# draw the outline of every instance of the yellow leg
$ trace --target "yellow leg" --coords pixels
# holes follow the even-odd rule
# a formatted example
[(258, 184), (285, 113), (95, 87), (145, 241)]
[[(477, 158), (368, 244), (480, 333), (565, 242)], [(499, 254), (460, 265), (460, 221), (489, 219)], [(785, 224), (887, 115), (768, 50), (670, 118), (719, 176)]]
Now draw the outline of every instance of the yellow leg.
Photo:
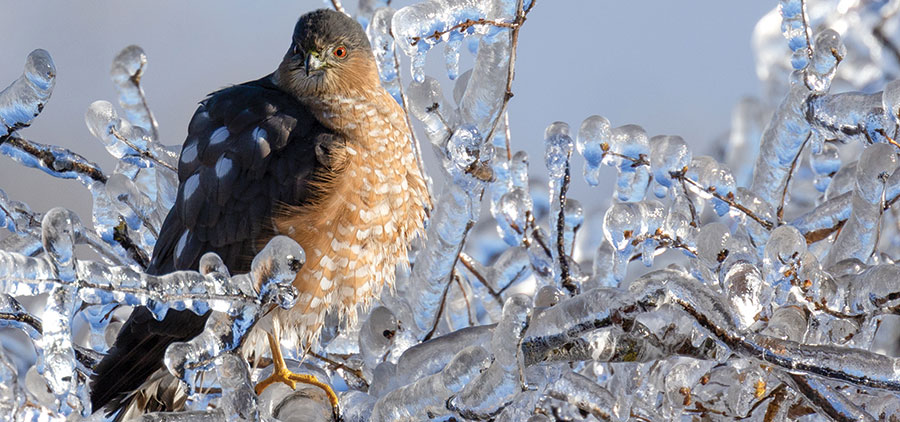
[(338, 397), (330, 386), (318, 380), (314, 375), (302, 374), (297, 374), (288, 370), (284, 361), (277, 338), (271, 334), (267, 334), (273, 358), (273, 363), (274, 367), (273, 374), (268, 377), (256, 385), (255, 391), (258, 396), (270, 385), (276, 382), (281, 382), (287, 385), (294, 390), (297, 382), (316, 386), (324, 390), (336, 415), (338, 410)]

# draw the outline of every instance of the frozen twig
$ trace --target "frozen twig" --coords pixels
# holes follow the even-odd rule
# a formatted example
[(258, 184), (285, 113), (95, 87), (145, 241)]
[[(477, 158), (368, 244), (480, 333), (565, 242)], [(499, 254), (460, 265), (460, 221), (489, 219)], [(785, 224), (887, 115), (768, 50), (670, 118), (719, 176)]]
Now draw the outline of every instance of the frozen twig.
[(78, 154), (59, 147), (44, 145), (30, 141), (15, 135), (0, 137), (0, 151), (26, 166), (36, 168), (55, 177), (70, 179), (75, 178), (81, 180), (83, 184), (89, 186), (92, 180), (105, 183), (108, 178), (99, 167)]
[[(506, 81), (505, 92), (498, 114), (492, 123), (489, 131), (484, 139), (486, 143), (490, 143), (499, 124), (501, 119), (505, 118), (508, 103), (514, 95), (512, 91), (512, 85), (515, 74), (515, 62), (516, 64), (519, 31), (526, 20), (528, 14), (536, 4), (537, 0), (530, 0), (528, 7), (524, 7), (524, 0), (517, 0), (516, 17), (512, 25), (510, 32), (510, 54)], [(510, 154), (508, 147), (508, 154)]]

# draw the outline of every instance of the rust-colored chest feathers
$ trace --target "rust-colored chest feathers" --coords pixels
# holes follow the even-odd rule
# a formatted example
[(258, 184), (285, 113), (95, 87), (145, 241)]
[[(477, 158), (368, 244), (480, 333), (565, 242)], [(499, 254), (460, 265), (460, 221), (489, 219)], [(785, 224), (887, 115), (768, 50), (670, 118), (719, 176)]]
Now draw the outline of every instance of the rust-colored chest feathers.
[(424, 208), (428, 200), (425, 184), (414, 157), (408, 129), (401, 108), (386, 92), (380, 89), (377, 94), (353, 98), (329, 96), (306, 101), (321, 123), (345, 137), (344, 147), (330, 152), (330, 168), (317, 175), (317, 187), (322, 193), (318, 200), (308, 206), (291, 208), (274, 222), (278, 232), (292, 237), (305, 249), (308, 259), (293, 283), (301, 295), (296, 306), (278, 317), (282, 326), (293, 328), (306, 342), (315, 337), (327, 310), (333, 307), (351, 320), (356, 319), (356, 305), (369, 303), (381, 290), (384, 285), (393, 283), (396, 265), (408, 265), (407, 252), (409, 241), (423, 230)]

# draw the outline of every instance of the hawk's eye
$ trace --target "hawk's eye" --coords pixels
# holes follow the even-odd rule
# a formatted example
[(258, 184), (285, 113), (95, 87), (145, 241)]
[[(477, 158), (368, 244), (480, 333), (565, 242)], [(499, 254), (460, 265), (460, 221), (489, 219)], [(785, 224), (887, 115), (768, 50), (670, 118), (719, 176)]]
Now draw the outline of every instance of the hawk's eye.
[(333, 55), (338, 58), (343, 58), (347, 56), (347, 51), (346, 47), (342, 46), (339, 46), (333, 50)]

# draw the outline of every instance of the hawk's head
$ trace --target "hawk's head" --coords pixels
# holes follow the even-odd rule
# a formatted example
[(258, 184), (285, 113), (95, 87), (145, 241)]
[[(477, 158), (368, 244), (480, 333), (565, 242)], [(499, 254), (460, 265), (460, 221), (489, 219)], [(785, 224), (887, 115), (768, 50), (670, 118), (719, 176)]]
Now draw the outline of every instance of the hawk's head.
[(370, 89), (379, 85), (377, 68), (369, 41), (362, 27), (353, 19), (339, 12), (326, 9), (320, 9), (301, 16), (294, 29), (293, 40), (276, 73), (276, 81), (281, 86), (299, 97), (318, 96), (325, 94), (338, 94)]

